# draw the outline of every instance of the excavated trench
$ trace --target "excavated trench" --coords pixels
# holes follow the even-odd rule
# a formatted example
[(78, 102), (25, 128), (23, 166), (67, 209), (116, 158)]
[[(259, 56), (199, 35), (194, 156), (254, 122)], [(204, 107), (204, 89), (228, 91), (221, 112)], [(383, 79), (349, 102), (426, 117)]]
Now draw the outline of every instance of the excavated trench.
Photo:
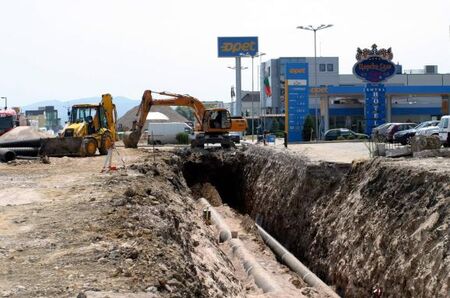
[(338, 294), (347, 297), (369, 297), (375, 289), (381, 290), (383, 297), (448, 297), (450, 280), (450, 186), (447, 172), (432, 172), (398, 163), (381, 159), (351, 164), (319, 163), (310, 161), (298, 155), (292, 155), (258, 147), (228, 152), (183, 152), (183, 174), (188, 185), (192, 188), (199, 185), (214, 185), (223, 202), (243, 214), (248, 214), (295, 255), (324, 281), (335, 287)]

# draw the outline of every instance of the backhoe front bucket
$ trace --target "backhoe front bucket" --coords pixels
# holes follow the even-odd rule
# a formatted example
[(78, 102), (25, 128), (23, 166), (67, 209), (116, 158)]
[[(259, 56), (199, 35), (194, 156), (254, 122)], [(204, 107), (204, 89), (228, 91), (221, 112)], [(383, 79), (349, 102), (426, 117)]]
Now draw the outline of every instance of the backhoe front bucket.
[(138, 130), (133, 130), (135, 131), (129, 131), (125, 132), (123, 138), (123, 142), (125, 146), (125, 148), (137, 148), (138, 143), (141, 135)]
[(39, 154), (42, 155), (58, 157), (65, 156), (82, 156), (83, 152), (82, 147), (83, 137), (67, 137), (65, 138), (54, 138), (42, 139), (41, 147)]

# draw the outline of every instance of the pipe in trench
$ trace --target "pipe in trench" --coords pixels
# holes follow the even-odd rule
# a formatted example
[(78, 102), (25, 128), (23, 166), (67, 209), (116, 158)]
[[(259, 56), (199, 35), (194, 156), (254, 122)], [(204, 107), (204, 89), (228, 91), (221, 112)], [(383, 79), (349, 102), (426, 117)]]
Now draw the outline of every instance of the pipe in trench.
[(16, 153), (13, 151), (6, 148), (0, 148), (0, 160), (4, 162), (8, 162), (13, 160), (16, 159)]
[(257, 224), (255, 224), (260, 234), (264, 241), (277, 255), (289, 268), (297, 273), (305, 282), (311, 286), (320, 290), (325, 293), (330, 297), (336, 298), (340, 297), (331, 288), (312, 272), (304, 265), (291, 253), (286, 249), (274, 238), (269, 234), (261, 227)]
[(219, 230), (219, 236), (221, 243), (229, 240), (233, 251), (233, 254), (239, 258), (242, 263), (244, 268), (248, 275), (252, 275), (257, 286), (261, 288), (265, 293), (270, 292), (280, 291), (280, 289), (271, 276), (255, 259), (247, 250), (241, 240), (235, 238), (231, 239), (231, 233), (230, 229), (218, 212), (213, 208), (205, 198), (200, 198), (201, 204), (209, 209), (211, 213), (211, 218)]

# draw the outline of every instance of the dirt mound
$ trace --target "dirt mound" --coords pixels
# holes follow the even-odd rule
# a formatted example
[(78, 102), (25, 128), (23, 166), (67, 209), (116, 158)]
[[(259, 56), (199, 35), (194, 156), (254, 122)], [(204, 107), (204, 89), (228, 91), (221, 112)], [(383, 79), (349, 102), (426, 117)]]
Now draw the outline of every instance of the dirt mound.
[[(155, 162), (143, 151), (120, 149), (122, 156), (128, 155), (128, 172), (114, 172), (107, 175), (98, 173), (105, 159), (96, 157), (84, 158), (55, 158), (50, 165), (33, 163), (0, 171), (0, 186), (6, 191), (20, 193), (26, 190), (44, 194), (38, 203), (13, 206), (0, 206), (0, 297), (94, 297), (94, 293), (102, 297), (243, 297), (244, 289), (234, 274), (234, 269), (217, 244), (215, 236), (204, 223), (200, 213), (196, 212), (196, 203), (188, 194), (188, 189), (178, 168), (165, 162), (174, 154), (168, 153), (159, 153)], [(133, 154), (145, 156), (137, 162)]]
[(197, 199), (202, 197), (208, 200), (208, 201), (212, 206), (216, 207), (222, 205), (222, 200), (216, 188), (208, 182), (206, 183), (198, 183), (192, 186), (191, 189), (195, 198)]
[(18, 140), (16, 141), (24, 140), (40, 138), (47, 138), (51, 137), (49, 134), (35, 130), (33, 127), (29, 126), (18, 126), (4, 134), (5, 135), (0, 136), (0, 141), (13, 141)]
[(216, 186), (222, 198), (230, 198), (226, 203), (243, 213), (247, 213), (294, 254), (322, 279), (335, 287), (339, 294), (349, 297), (369, 297), (374, 289), (380, 289), (385, 297), (447, 297), (450, 283), (448, 273), (450, 269), (450, 185), (448, 181), (450, 169), (442, 166), (442, 160), (427, 160), (426, 167), (414, 160), (393, 160), (377, 159), (348, 165), (331, 163), (315, 163), (303, 158), (264, 148), (253, 147), (243, 152), (221, 152), (199, 155), (192, 153), (185, 163), (186, 179), (189, 184), (209, 182)]

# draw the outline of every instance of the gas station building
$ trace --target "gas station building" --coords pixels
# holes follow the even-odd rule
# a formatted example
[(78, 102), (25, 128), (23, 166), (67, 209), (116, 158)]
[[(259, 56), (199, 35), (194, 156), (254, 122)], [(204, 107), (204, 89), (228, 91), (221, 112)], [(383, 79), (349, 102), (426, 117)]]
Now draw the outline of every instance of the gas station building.
[[(363, 132), (365, 123), (364, 119), (365, 111), (365, 83), (352, 74), (339, 74), (339, 57), (317, 57), (317, 85), (315, 81), (316, 77), (314, 71), (314, 57), (282, 57), (261, 63), (260, 72), (261, 90), (264, 90), (264, 78), (268, 78), (273, 95), (269, 97), (261, 91), (261, 117), (266, 120), (267, 126), (270, 130), (271, 118), (283, 118), (285, 114), (285, 72), (287, 63), (308, 63), (309, 113), (314, 119), (317, 110), (320, 122), (320, 129), (322, 133), (331, 128), (348, 128), (358, 132)], [(402, 66), (396, 64), (396, 75), (384, 82), (386, 89), (386, 122), (420, 122), (433, 119), (438, 119), (443, 115), (449, 114), (450, 80), (450, 74), (439, 74), (437, 65), (427, 65), (421, 70), (414, 70), (402, 71)]]

